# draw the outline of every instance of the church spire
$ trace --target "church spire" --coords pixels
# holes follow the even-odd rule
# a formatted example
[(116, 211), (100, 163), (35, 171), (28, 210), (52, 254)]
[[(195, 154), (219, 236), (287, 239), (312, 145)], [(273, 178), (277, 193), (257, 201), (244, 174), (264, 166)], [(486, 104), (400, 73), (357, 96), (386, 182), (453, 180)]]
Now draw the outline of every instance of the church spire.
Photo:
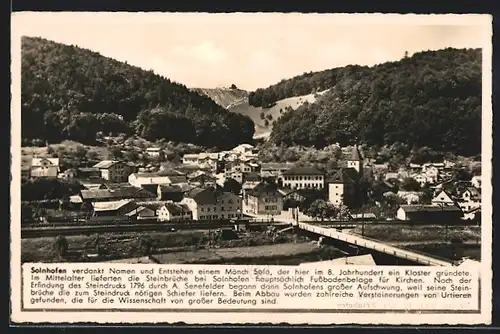
[(362, 161), (361, 154), (357, 145), (358, 144), (355, 144), (352, 151), (350, 161)]

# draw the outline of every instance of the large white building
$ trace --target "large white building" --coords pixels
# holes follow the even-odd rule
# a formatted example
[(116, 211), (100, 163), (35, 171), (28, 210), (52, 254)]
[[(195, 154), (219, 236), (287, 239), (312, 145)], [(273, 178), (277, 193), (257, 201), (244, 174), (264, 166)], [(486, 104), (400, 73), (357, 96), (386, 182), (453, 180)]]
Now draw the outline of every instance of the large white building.
[(291, 189), (322, 189), (324, 186), (324, 173), (320, 171), (314, 167), (293, 167), (288, 170), (282, 173), (282, 179), (283, 187)]
[(145, 185), (167, 185), (187, 183), (187, 179), (186, 175), (180, 172), (173, 170), (166, 170), (156, 173), (136, 173), (132, 174), (127, 178), (130, 184), (136, 187), (141, 187)]
[(237, 218), (241, 218), (242, 212), (242, 205), (240, 197), (228, 192), (224, 192), (208, 189), (195, 188), (185, 194), (184, 198), (181, 202), (181, 204), (185, 204), (192, 212), (192, 218), (195, 220), (220, 220)]

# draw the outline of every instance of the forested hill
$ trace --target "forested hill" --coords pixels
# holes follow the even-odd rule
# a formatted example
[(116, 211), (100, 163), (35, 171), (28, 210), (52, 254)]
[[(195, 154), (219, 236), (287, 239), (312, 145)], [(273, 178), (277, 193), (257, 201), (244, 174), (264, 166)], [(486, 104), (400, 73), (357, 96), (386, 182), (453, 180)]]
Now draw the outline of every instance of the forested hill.
[(468, 155), (480, 154), (481, 146), (481, 51), (477, 49), (449, 49), (422, 52), (395, 62), (386, 63), (372, 67), (351, 66), (299, 76), (262, 90), (250, 94), (249, 99), (256, 102), (271, 104), (277, 99), (292, 95), (331, 88), (313, 103), (307, 103), (295, 110), (287, 113), (275, 122), (270, 139), (277, 144), (314, 146), (321, 147), (334, 143), (349, 144), (356, 140), (361, 143), (377, 146), (399, 142), (406, 145), (410, 148), (426, 146), (436, 150), (453, 152)]
[(213, 147), (229, 148), (252, 140), (254, 129), (253, 122), (247, 117), (229, 112), (207, 97), (192, 91), (181, 85), (149, 71), (114, 60), (82, 48), (57, 43), (40, 38), (22, 37), (22, 140), (40, 139), (55, 142), (67, 139), (90, 143), (94, 141), (99, 131), (105, 135), (121, 133), (135, 134), (149, 140), (163, 139), (176, 142), (184, 142)]

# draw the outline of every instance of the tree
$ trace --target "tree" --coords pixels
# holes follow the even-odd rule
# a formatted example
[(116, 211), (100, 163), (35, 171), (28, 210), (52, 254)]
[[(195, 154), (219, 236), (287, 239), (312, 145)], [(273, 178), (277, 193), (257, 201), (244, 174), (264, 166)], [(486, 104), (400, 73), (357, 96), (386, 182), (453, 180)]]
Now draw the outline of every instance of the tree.
[(314, 218), (318, 218), (322, 220), (327, 219), (334, 218), (338, 216), (339, 210), (332, 204), (323, 200), (319, 199), (311, 203), (311, 205), (305, 210), (305, 214)]
[(420, 185), (415, 179), (411, 178), (408, 177), (403, 180), (401, 184), (401, 188), (406, 191), (417, 191), (421, 189), (421, 187)]
[(232, 90), (238, 89), (236, 85), (234, 84), (233, 83), (230, 87), (230, 89), (234, 89)]
[(53, 246), (53, 250), (57, 257), (58, 256), (59, 258), (63, 258), (66, 254), (68, 250), (68, 243), (67, 239), (63, 236), (59, 235), (54, 242)]
[[(122, 133), (128, 136), (134, 134), (155, 139), (164, 139), (227, 149), (252, 140), (255, 126), (249, 117), (228, 111), (208, 97), (194, 93), (186, 87), (154, 73), (100, 55), (89, 50), (53, 42), (40, 38), (22, 37), (21, 81), (22, 119), (21, 130), (24, 139), (32, 141), (38, 138), (42, 142), (58, 142), (67, 139), (89, 144), (93, 144), (101, 139), (102, 134), (123, 137)], [(156, 114), (156, 109), (162, 110)], [(113, 113), (117, 109), (119, 114)]]
[(242, 188), (241, 184), (235, 180), (231, 178), (229, 178), (225, 180), (225, 181), (222, 188), (224, 192), (230, 192), (236, 195), (239, 195)]

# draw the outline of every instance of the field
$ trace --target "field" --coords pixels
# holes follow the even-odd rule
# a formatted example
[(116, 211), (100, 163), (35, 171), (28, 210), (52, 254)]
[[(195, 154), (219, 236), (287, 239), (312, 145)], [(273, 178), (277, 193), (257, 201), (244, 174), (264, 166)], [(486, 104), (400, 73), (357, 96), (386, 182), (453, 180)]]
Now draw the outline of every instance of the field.
[[(67, 140), (57, 144), (52, 144), (49, 146), (54, 149), (55, 153), (60, 153), (64, 152), (65, 154), (72, 155), (76, 154), (77, 150), (82, 147), (86, 149), (89, 153), (96, 156), (100, 160), (106, 159), (109, 155), (109, 151), (107, 147), (91, 146), (83, 145), (77, 142)], [(29, 155), (48, 158), (52, 157), (52, 153), (48, 153), (48, 149), (46, 146), (40, 147), (30, 146), (22, 147), (21, 152), (22, 155), (27, 156)]]
[(116, 259), (139, 257), (151, 254), (159, 254), (167, 252), (187, 252), (210, 248), (230, 248), (268, 245), (276, 243), (297, 242), (305, 241), (292, 235), (283, 235), (277, 239), (273, 235), (259, 232), (247, 232), (235, 234), (235, 239), (224, 239), (217, 236), (215, 231), (199, 230), (191, 230), (189, 231), (167, 232), (146, 232), (110, 233), (67, 236), (68, 250), (67, 254), (61, 259), (53, 249), (56, 241), (56, 237), (45, 237), (25, 239), (21, 239), (22, 262), (84, 261), (90, 261), (84, 254), (98, 254), (92, 261), (104, 261)]
[(267, 245), (248, 247), (220, 248), (221, 249), (206, 249), (194, 251), (159, 254), (152, 256), (160, 263), (192, 264), (196, 263), (199, 264), (204, 263), (208, 264), (223, 263), (254, 263), (257, 261), (261, 262), (267, 259), (271, 259), (275, 260), (281, 258), (285, 258), (307, 254), (314, 252), (318, 250), (318, 246), (314, 243), (288, 243), (273, 245)]

